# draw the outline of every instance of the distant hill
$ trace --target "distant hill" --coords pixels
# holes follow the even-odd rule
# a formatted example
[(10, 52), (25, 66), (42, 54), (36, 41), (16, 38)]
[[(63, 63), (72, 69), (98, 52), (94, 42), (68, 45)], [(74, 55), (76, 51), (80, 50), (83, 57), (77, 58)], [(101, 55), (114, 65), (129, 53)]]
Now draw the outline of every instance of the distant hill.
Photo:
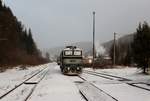
[[(88, 54), (92, 48), (92, 42), (78, 42), (70, 44), (70, 45), (76, 46), (82, 49), (83, 49), (83, 54)], [(55, 57), (59, 56), (61, 51), (67, 46), (59, 46), (61, 47), (56, 47), (48, 49), (43, 50), (43, 54), (45, 54), (47, 52), (51, 55), (49, 56), (55, 59)]]
[(74, 43), (70, 45), (74, 45), (82, 49), (83, 49), (83, 53), (87, 55), (91, 53), (88, 52), (92, 49), (93, 45), (92, 42), (76, 42), (78, 43)]
[[(133, 40), (133, 38), (134, 34), (131, 34), (123, 36), (118, 39), (117, 38), (116, 44), (118, 44), (121, 43), (119, 44), (127, 43), (127, 44), (132, 42)], [(103, 47), (105, 48), (107, 53), (110, 51), (111, 47), (113, 44), (114, 40), (110, 40), (110, 41), (103, 43), (102, 44)]]
[[(75, 45), (76, 46), (83, 49), (84, 55), (92, 55), (92, 46), (93, 48), (92, 42), (76, 42), (78, 43), (73, 43), (70, 45)], [(43, 51), (44, 55), (47, 51), (49, 53), (51, 57), (54, 57), (59, 56), (59, 55), (61, 51), (61, 50), (65, 48), (65, 46), (59, 46), (61, 47), (56, 47), (48, 49)], [(117, 41), (117, 43), (131, 43), (133, 39), (133, 34), (128, 34), (130, 35), (126, 35), (122, 37), (120, 37)], [(107, 54), (109, 52), (113, 43), (113, 40), (110, 40), (110, 41), (102, 43), (98, 43), (105, 48)]]

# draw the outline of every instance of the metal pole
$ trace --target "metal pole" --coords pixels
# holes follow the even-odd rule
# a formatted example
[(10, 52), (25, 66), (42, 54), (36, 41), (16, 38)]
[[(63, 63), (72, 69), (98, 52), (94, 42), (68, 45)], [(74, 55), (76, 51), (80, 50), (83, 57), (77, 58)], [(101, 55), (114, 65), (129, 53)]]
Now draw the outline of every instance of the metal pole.
[(93, 64), (92, 65), (94, 69), (94, 67), (95, 59), (94, 61), (95, 57), (95, 12), (93, 12)]
[(115, 65), (116, 59), (116, 52), (115, 54), (116, 48), (115, 50), (116, 46), (116, 33), (114, 33), (114, 48), (113, 52), (114, 50), (113, 55), (113, 65)]

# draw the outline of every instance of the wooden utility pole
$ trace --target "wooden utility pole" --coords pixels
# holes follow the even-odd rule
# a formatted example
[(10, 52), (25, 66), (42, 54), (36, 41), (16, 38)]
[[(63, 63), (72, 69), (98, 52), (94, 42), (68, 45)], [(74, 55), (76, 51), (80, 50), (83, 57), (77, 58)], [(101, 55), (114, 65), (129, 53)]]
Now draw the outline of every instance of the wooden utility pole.
[(115, 65), (116, 59), (116, 52), (115, 54), (116, 48), (115, 50), (116, 46), (116, 33), (114, 33), (114, 46), (113, 44), (114, 48), (113, 52), (114, 50), (113, 55), (113, 65)]
[(94, 68), (95, 59), (94, 61), (95, 57), (95, 10), (93, 13), (93, 60), (92, 64), (93, 68)]

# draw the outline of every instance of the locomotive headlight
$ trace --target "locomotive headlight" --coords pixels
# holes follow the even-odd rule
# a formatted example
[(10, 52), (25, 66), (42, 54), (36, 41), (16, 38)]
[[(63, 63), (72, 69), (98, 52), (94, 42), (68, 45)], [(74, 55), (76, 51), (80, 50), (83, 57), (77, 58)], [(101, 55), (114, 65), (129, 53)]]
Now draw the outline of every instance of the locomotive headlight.
[(80, 70), (79, 66), (78, 68), (77, 66), (77, 70)]
[(70, 67), (67, 67), (67, 70), (70, 70)]
[(88, 61), (91, 65), (92, 61), (90, 58)]

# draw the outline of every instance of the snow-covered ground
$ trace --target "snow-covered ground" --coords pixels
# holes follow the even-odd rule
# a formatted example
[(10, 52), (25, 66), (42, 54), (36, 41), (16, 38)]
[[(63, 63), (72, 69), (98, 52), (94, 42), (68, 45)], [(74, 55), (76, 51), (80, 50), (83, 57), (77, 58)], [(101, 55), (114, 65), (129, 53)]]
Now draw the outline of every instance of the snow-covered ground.
[(60, 71), (59, 66), (55, 66), (53, 67), (49, 67), (51, 68), (48, 73), (44, 80), (37, 86), (37, 87), (35, 91), (31, 97), (29, 101), (85, 101), (79, 93), (77, 88), (75, 84), (73, 83), (75, 82), (71, 82), (71, 80), (68, 76), (62, 75)]
[[(32, 97), (28, 98), (28, 101), (66, 101), (85, 101), (83, 97), (80, 95), (79, 91), (74, 82), (75, 81), (81, 80), (82, 79), (71, 77), (71, 78), (62, 74), (61, 73), (58, 65), (55, 64), (57, 63), (52, 63), (44, 65), (41, 66), (28, 68), (27, 70), (21, 70), (17, 69), (7, 70), (6, 72), (2, 73), (0, 73), (0, 89), (0, 94), (2, 95), (17, 85), (23, 81), (27, 78), (34, 74), (34, 72), (36, 72), (46, 67), (48, 67), (48, 71), (44, 79), (36, 86), (35, 90), (31, 96)], [(30, 84), (26, 85), (27, 84), (23, 84), (22, 86), (16, 89), (16, 90), (9, 94), (5, 97), (1, 99), (0, 100), (1, 101), (24, 101), (29, 94), (35, 86)], [(38, 80), (39, 75), (36, 76), (36, 77), (28, 81), (29, 82), (33, 81), (33, 82)]]
[(27, 67), (27, 69), (23, 70), (22, 70), (18, 67), (17, 67), (14, 69), (8, 69), (6, 72), (0, 73), (0, 96), (2, 95), (11, 89), (18, 85), (22, 82), (28, 78), (33, 75), (40, 70), (41, 70), (48, 65), (46, 64), (47, 65), (42, 65), (34, 67)]
[[(109, 101), (109, 99), (113, 101), (114, 100), (108, 97), (107, 99), (107, 94), (110, 95), (119, 101), (150, 101), (150, 91), (145, 90), (131, 86), (123, 82), (115, 80), (109, 80), (104, 78), (86, 74), (86, 72), (80, 75), (89, 81), (85, 82), (80, 78), (76, 76), (68, 76), (61, 74), (59, 66), (55, 63), (50, 63), (48, 64), (47, 64), (35, 67), (30, 67), (29, 66), (27, 70), (21, 70), (17, 68), (16, 69), (8, 70), (4, 73), (0, 73), (0, 95), (1, 95), (8, 91), (20, 83), (25, 80), (36, 72), (46, 67), (48, 71), (46, 75), (39, 84), (35, 85), (28, 85), (24, 84), (20, 87), (16, 89), (13, 93), (6, 95), (8, 96), (0, 100), (1, 101), (24, 101), (27, 95), (28, 96), (30, 91), (35, 87), (35, 89), (31, 96), (28, 99), (28, 101), (85, 101), (85, 100), (79, 92), (79, 89), (84, 91), (84, 93), (89, 92), (87, 94), (90, 101), (100, 101), (97, 99), (104, 99), (101, 101)], [(135, 85), (148, 88), (150, 89), (149, 85), (142, 84), (138, 84), (138, 82), (150, 83), (150, 75), (143, 75), (139, 69), (133, 68), (127, 68), (129, 67), (121, 69), (104, 69), (94, 70), (96, 72), (104, 73), (119, 76), (130, 79), (137, 83)], [(39, 80), (41, 73), (40, 75), (30, 80), (30, 82)], [(91, 83), (96, 87), (100, 89), (105, 92), (103, 92), (97, 91), (96, 88), (91, 87), (90, 83)], [(94, 71), (92, 70), (92, 69), (86, 68), (86, 70)], [(93, 95), (93, 98), (89, 97)]]
[(133, 80), (139, 82), (144, 82), (150, 84), (150, 75), (147, 75), (143, 74), (141, 69), (133, 68), (125, 67), (123, 68), (119, 67), (121, 68), (113, 69), (96, 69), (94, 70), (90, 68), (86, 68), (85, 70), (93, 71), (101, 73), (110, 74), (116, 76), (122, 77)]
[[(90, 81), (97, 87), (108, 94), (112, 96), (119, 101), (150, 101), (150, 80), (150, 75), (146, 75), (142, 74), (140, 69), (135, 68), (131, 68), (125, 67), (127, 68), (113, 69), (100, 69), (94, 70), (90, 68), (85, 69), (87, 70), (102, 73), (112, 75), (121, 77), (126, 78), (131, 80), (133, 81), (126, 81), (110, 80), (99, 77), (99, 80), (98, 77), (91, 75), (91, 76), (87, 74), (82, 73), (83, 77), (84, 77), (88, 79), (88, 81)], [(137, 87), (129, 85), (126, 83), (136, 83), (133, 85), (139, 86)], [(149, 91), (139, 88), (138, 87), (149, 89)], [(145, 83), (147, 84), (142, 84)]]

